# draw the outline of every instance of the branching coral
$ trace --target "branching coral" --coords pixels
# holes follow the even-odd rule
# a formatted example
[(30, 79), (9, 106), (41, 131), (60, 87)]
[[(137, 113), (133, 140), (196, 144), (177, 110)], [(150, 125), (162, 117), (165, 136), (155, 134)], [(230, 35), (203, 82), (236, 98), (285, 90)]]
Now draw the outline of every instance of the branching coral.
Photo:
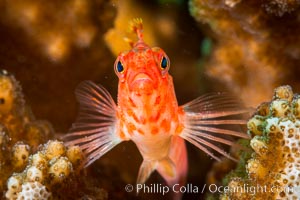
[[(92, 2), (80, 0), (70, 1), (51, 1), (41, 2), (29, 0), (21, 1), (18, 0), (13, 3), (9, 1), (0, 1), (0, 4), (4, 5), (5, 9), (3, 9), (0, 16), (1, 16), (7, 20), (7, 22), (22, 28), (34, 42), (41, 46), (42, 52), (54, 61), (60, 61), (66, 57), (70, 52), (72, 47), (84, 48), (89, 47), (97, 35), (100, 27), (95, 24), (99, 23), (103, 18), (110, 17), (109, 15), (100, 15), (100, 13), (93, 13), (94, 8), (98, 8), (99, 10), (105, 5), (104, 1), (94, 1)], [(97, 15), (97, 21), (93, 21), (94, 15)]]
[(271, 95), (272, 89), (278, 85), (284, 84), (286, 80), (295, 87), (300, 88), (295, 74), (299, 73), (298, 66), (300, 54), (300, 39), (298, 36), (300, 33), (300, 20), (299, 22), (300, 13), (299, 0), (279, 0), (257, 1), (235, 0), (190, 0), (190, 11), (196, 20), (200, 22), (209, 24), (214, 33), (210, 33), (216, 41), (215, 48), (206, 69), (209, 75), (225, 83), (229, 88), (243, 99), (245, 103), (251, 106), (255, 106), (264, 101)]
[[(84, 178), (80, 178), (79, 171), (82, 167), (83, 154), (79, 148), (74, 146), (68, 148), (61, 142), (52, 140), (48, 141), (50, 138), (54, 138), (54, 132), (51, 126), (48, 122), (35, 119), (29, 108), (25, 103), (20, 85), (13, 76), (5, 71), (0, 72), (0, 170), (0, 196), (6, 196), (7, 199), (47, 199), (53, 192), (52, 199), (69, 199), (75, 197), (85, 196), (91, 198), (97, 197), (97, 199), (107, 199), (107, 194), (105, 190), (97, 188), (91, 183)], [(46, 145), (40, 145), (47, 141)], [(1, 194), (6, 190), (5, 195)], [(62, 192), (65, 188), (67, 192)]]
[(25, 103), (20, 86), (13, 76), (3, 70), (0, 74), (0, 128), (0, 177), (1, 175), (0, 184), (0, 191), (2, 191), (9, 175), (14, 171), (20, 171), (24, 169), (27, 164), (30, 153), (37, 149), (38, 145), (48, 140), (50, 134), (53, 134), (53, 130), (50, 124), (44, 121), (36, 121), (29, 107)]
[[(41, 195), (43, 195), (46, 199), (50, 196), (46, 189), (47, 187), (49, 191), (56, 190), (54, 191), (60, 190), (65, 187), (65, 184), (71, 184), (72, 180), (70, 177), (74, 176), (75, 174), (79, 172), (80, 166), (78, 163), (81, 163), (83, 159), (83, 155), (78, 147), (71, 147), (67, 149), (62, 142), (56, 141), (50, 141), (45, 144), (41, 150), (34, 154), (30, 156), (29, 163), (24, 171), (20, 173), (16, 173), (11, 176), (8, 180), (7, 186), (8, 190), (6, 193), (6, 198), (11, 199), (22, 199), (23, 196), (26, 199), (29, 194), (27, 190), (31, 190), (35, 191), (37, 190), (42, 191)], [(60, 187), (60, 189), (56, 188)]]
[(249, 120), (248, 125), (249, 133), (252, 137), (250, 144), (254, 152), (251, 157), (247, 162), (245, 168), (247, 175), (246, 177), (238, 177), (234, 172), (229, 176), (228, 190), (220, 199), (298, 199), (300, 195), (300, 114), (300, 96), (297, 94), (294, 95), (290, 86), (281, 86), (275, 90), (272, 101), (261, 105), (257, 110), (254, 116)]

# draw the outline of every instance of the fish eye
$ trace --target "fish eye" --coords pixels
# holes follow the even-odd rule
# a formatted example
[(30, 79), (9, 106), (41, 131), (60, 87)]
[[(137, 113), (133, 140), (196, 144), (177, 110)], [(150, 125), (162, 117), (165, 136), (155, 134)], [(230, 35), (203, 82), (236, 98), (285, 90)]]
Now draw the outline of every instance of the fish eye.
[(118, 61), (115, 65), (115, 68), (116, 72), (121, 73), (125, 72), (124, 71), (124, 67), (121, 61), (119, 59)]
[(167, 59), (164, 55), (161, 60), (160, 66), (162, 70), (164, 70), (168, 68), (169, 66), (169, 62), (168, 57)]

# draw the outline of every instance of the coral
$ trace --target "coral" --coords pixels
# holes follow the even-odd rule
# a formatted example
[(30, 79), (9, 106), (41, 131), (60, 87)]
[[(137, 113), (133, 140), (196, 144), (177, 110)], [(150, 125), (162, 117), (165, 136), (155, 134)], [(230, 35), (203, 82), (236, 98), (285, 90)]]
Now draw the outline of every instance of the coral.
[[(114, 22), (114, 28), (110, 29), (105, 35), (105, 40), (111, 51), (116, 55), (117, 55), (121, 52), (130, 48), (129, 44), (125, 38), (129, 40), (135, 41), (136, 39), (134, 34), (130, 34), (128, 27), (128, 22), (133, 18), (137, 16), (141, 17), (145, 21), (147, 21), (148, 26), (153, 26), (151, 13), (147, 12), (146, 10), (141, 8), (135, 1), (130, 0), (126, 1), (117, 1), (116, 4), (118, 7), (118, 14)], [(155, 43), (154, 30), (156, 29), (148, 27), (145, 33), (145, 40), (151, 47)]]
[(0, 76), (0, 172), (0, 196), (11, 200), (22, 199), (48, 199), (50, 193), (52, 193), (51, 198), (56, 199), (74, 199), (74, 197), (82, 198), (87, 197), (93, 199), (107, 199), (107, 192), (103, 189), (95, 186), (100, 184), (96, 178), (82, 176), (82, 165), (84, 157), (79, 147), (73, 146), (67, 148), (64, 143), (57, 140), (48, 140), (55, 137), (54, 131), (50, 123), (46, 121), (36, 120), (29, 107), (24, 100), (19, 83), (15, 80), (14, 76), (5, 71), (1, 71)]
[(30, 108), (26, 104), (24, 100), (20, 85), (13, 76), (3, 69), (0, 73), (0, 149), (0, 192), (2, 193), (5, 184), (9, 176), (14, 172), (22, 171), (27, 165), (30, 153), (36, 150), (40, 144), (48, 140), (53, 133), (53, 129), (49, 123), (45, 121), (37, 121), (31, 112)]
[(297, 75), (300, 72), (298, 66), (300, 54), (300, 39), (298, 36), (300, 33), (300, 23), (299, 19), (300, 15), (300, 2), (297, 0), (277, 0), (257, 1), (235, 0), (222, 0), (218, 1), (202, 0), (190, 0), (190, 11), (193, 16), (198, 22), (208, 24), (212, 30), (208, 30), (208, 26), (203, 26), (206, 33), (210, 35), (215, 40), (214, 48), (206, 67), (207, 74), (224, 84), (244, 100), (245, 104), (256, 107), (260, 103), (266, 100), (271, 94), (272, 89), (279, 85), (289, 83), (296, 89), (300, 88)]
[[(75, 0), (67, 0), (62, 2), (58, 0), (48, 1), (44, 2), (32, 0), (17, 0), (13, 3), (10, 1), (0, 0), (0, 29), (2, 41), (0, 48), (0, 66), (15, 75), (16, 79), (22, 83), (27, 102), (30, 102), (30, 106), (38, 118), (47, 119), (60, 132), (66, 132), (74, 118), (76, 111), (76, 105), (73, 91), (75, 90), (77, 84), (84, 79), (89, 79), (98, 80), (107, 75), (114, 58), (106, 46), (102, 35), (112, 26), (116, 11), (112, 1), (98, 0), (93, 1)], [(68, 81), (66, 81), (66, 74), (68, 74)]]
[(3, 125), (0, 124), (0, 166), (5, 165), (6, 159), (7, 158), (6, 155), (8, 152), (8, 148), (7, 148), (9, 144), (9, 137), (8, 133), (6, 129)]
[(22, 189), (20, 193), (18, 195), (17, 200), (48, 200), (51, 195), (41, 183), (37, 182), (29, 182), (22, 185)]
[[(57, 191), (59, 187), (61, 191), (66, 183), (70, 184), (74, 183), (70, 177), (73, 177), (81, 169), (79, 165), (77, 165), (77, 168), (73, 168), (72, 162), (69, 159), (66, 154), (66, 148), (63, 143), (56, 140), (51, 140), (44, 144), (41, 150), (30, 156), (28, 164), (23, 172), (17, 174), (13, 174), (9, 179), (7, 183), (7, 187), (6, 198), (11, 199), (23, 199), (30, 199), (28, 190), (32, 190), (38, 192), (47, 199), (49, 197), (49, 193), (46, 191), (46, 187), (50, 191)], [(75, 165), (84, 157), (79, 147), (75, 147), (73, 146), (71, 151), (77, 154), (71, 153), (72, 160), (75, 161)], [(30, 193), (33, 195), (36, 193)], [(55, 194), (52, 195), (55, 197)]]
[[(228, 186), (229, 190), (220, 199), (297, 199), (300, 195), (300, 148), (300, 125), (299, 110), (300, 96), (297, 94), (293, 94), (292, 90), (290, 86), (281, 86), (275, 90), (272, 101), (265, 103), (258, 107), (256, 113), (248, 122), (248, 132), (251, 136), (250, 146), (253, 150), (251, 157), (243, 166), (247, 176), (237, 176), (236, 172), (231, 173), (228, 178), (229, 180)], [(238, 188), (248, 189), (248, 191), (238, 192)]]
[(22, 187), (22, 181), (23, 177), (19, 174), (14, 174), (13, 176), (8, 179), (7, 184), (8, 191), (6, 193), (6, 195), (5, 195), (7, 199), (13, 199), (11, 200), (17, 199), (18, 195), (17, 195), (20, 191), (21, 193)]
[(25, 144), (22, 142), (18, 142), (13, 146), (12, 151), (12, 162), (14, 163), (14, 167), (17, 169), (19, 169), (25, 167), (27, 163), (30, 152), (30, 146)]
[[(96, 37), (99, 28), (92, 19), (92, 12), (95, 7), (101, 8), (104, 4), (103, 1), (95, 1), (92, 3), (80, 0), (60, 2), (61, 1), (54, 1), (43, 3), (31, 0), (21, 1), (18, 0), (13, 3), (4, 1), (4, 3), (7, 11), (2, 13), (9, 23), (10, 22), (23, 29), (28, 36), (41, 47), (42, 52), (47, 56), (54, 61), (60, 61), (67, 57), (73, 47), (84, 48), (89, 47)], [(102, 20), (102, 16), (99, 16), (98, 20)], [(58, 8), (60, 12), (55, 12)], [(39, 34), (39, 38), (35, 36)]]

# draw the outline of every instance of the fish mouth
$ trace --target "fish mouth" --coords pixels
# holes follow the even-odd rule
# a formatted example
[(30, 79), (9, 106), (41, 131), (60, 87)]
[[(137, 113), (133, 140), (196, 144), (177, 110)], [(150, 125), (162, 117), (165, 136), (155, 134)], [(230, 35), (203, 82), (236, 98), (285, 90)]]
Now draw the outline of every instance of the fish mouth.
[(136, 82), (137, 81), (152, 81), (151, 77), (145, 73), (138, 73), (133, 79), (132, 83)]
[(131, 91), (135, 91), (136, 94), (148, 94), (152, 93), (152, 92), (154, 88), (154, 84), (153, 80), (148, 74), (144, 73), (137, 73), (133, 78), (129, 86)]

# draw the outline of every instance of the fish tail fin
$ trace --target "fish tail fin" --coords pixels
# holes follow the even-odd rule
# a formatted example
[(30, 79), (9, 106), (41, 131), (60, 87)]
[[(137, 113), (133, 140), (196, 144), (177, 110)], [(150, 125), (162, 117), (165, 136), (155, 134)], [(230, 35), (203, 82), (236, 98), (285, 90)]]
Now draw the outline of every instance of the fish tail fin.
[[(202, 96), (182, 106), (181, 107), (184, 112), (182, 119), (183, 129), (179, 136), (186, 140), (200, 149), (216, 160), (220, 160), (219, 156), (213, 153), (217, 153), (237, 162), (237, 160), (220, 147), (219, 144), (221, 144), (243, 148), (243, 147), (234, 142), (231, 137), (249, 139), (249, 137), (246, 133), (234, 130), (231, 129), (240, 125), (246, 125), (247, 121), (243, 115), (245, 114), (249, 114), (253, 111), (248, 108), (244, 108), (240, 103), (237, 97), (224, 93), (214, 93)], [(225, 127), (229, 125), (231, 127)]]
[[(169, 187), (173, 187), (175, 184), (179, 184), (179, 187), (184, 185), (186, 184), (186, 180), (188, 167), (188, 160), (186, 147), (185, 142), (183, 139), (177, 136), (173, 136), (170, 148), (169, 157), (174, 164), (175, 170), (175, 175), (171, 177), (161, 165), (158, 166), (157, 170), (162, 177), (164, 178), (167, 183)], [(172, 199), (178, 200), (182, 198), (182, 193), (178, 192), (180, 193), (173, 193), (173, 195)]]
[(116, 145), (123, 141), (118, 134), (118, 132), (116, 129), (116, 106), (112, 98), (109, 93), (104, 87), (97, 85), (90, 81), (83, 81), (77, 88), (75, 92), (78, 101), (80, 105), (79, 114), (77, 119), (70, 129), (68, 134), (65, 135), (61, 138), (66, 141), (67, 146), (78, 145), (82, 150), (86, 158), (84, 162), (85, 167), (91, 164), (96, 160), (113, 148)]

